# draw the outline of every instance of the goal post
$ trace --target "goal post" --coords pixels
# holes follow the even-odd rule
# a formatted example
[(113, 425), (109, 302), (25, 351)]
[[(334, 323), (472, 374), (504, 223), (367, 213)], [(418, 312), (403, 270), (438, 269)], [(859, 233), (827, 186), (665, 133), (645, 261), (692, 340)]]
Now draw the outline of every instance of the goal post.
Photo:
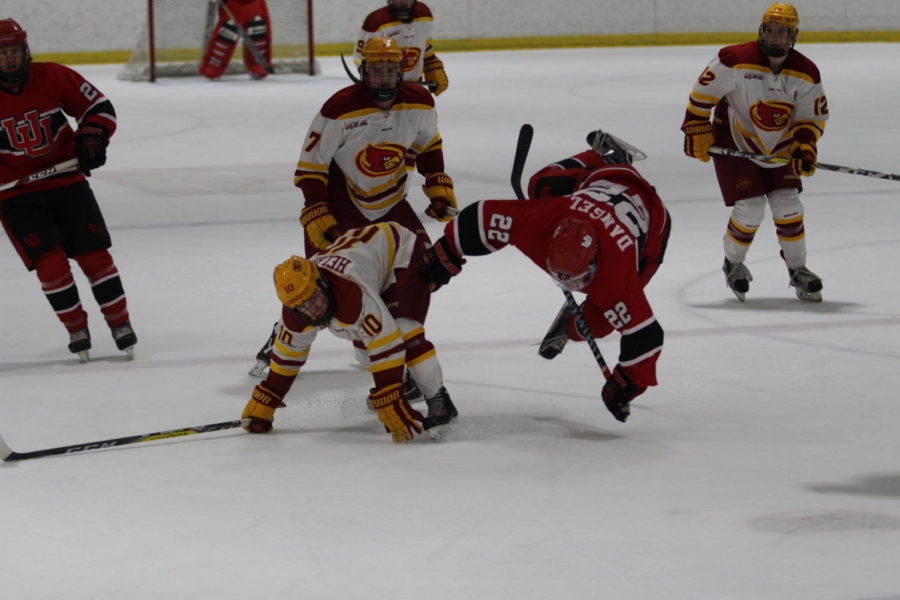
[[(159, 77), (197, 76), (199, 67), (210, 33), (218, 14), (218, 0), (146, 0), (142, 29), (129, 60), (118, 73), (118, 79), (134, 81), (154, 81)], [(314, 55), (313, 0), (266, 0), (270, 19), (274, 73), (306, 73), (312, 76), (320, 71)], [(248, 73), (242, 58), (243, 49), (239, 42), (225, 74)]]

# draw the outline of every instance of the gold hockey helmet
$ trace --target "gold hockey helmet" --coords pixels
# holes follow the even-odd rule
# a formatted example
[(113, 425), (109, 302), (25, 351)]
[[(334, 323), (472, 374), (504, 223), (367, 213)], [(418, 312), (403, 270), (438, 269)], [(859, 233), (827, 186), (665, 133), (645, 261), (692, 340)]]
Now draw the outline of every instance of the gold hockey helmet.
[(799, 17), (796, 9), (793, 5), (781, 3), (773, 3), (764, 12), (759, 29), (758, 42), (764, 54), (771, 57), (782, 57), (788, 54), (795, 44), (799, 26)]
[(361, 52), (362, 58), (365, 63), (386, 62), (392, 62), (400, 64), (403, 59), (403, 53), (396, 41), (392, 38), (385, 38), (375, 37), (367, 40)]
[(318, 266), (304, 258), (295, 255), (275, 267), (273, 275), (276, 292), (281, 303), (288, 308), (296, 308), (311, 298), (318, 288), (319, 272)]

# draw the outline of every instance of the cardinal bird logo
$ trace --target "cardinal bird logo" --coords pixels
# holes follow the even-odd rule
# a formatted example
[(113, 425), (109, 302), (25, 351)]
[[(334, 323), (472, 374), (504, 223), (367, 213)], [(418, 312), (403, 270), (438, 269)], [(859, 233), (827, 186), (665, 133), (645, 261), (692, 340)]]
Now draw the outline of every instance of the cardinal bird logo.
[(793, 109), (793, 105), (786, 102), (774, 101), (764, 102), (760, 100), (753, 105), (750, 110), (750, 115), (753, 122), (757, 127), (766, 131), (778, 131), (783, 129), (788, 125)]
[(404, 49), (403, 54), (402, 68), (403, 72), (407, 72), (413, 70), (416, 66), (418, 64), (421, 53), (420, 49), (416, 47), (412, 47)]
[(361, 172), (370, 177), (381, 177), (394, 172), (403, 167), (406, 153), (406, 148), (400, 145), (391, 143), (381, 143), (375, 145), (367, 144), (356, 156), (356, 165)]

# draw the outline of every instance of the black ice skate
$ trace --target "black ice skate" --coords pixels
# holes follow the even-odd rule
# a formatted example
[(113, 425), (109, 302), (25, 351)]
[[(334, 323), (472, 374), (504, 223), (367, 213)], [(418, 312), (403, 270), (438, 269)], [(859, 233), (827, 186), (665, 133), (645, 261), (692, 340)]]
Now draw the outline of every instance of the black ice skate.
[(821, 278), (804, 266), (794, 269), (788, 269), (790, 277), (789, 285), (795, 288), (796, 296), (801, 300), (811, 302), (822, 302), (822, 296), (821, 291), (823, 287)]
[(431, 438), (439, 441), (446, 432), (446, 426), (459, 415), (445, 387), (442, 386), (438, 392), (431, 398), (426, 398), (428, 409), (427, 415), (422, 424), (424, 429), (429, 432)]
[(270, 363), (271, 355), (279, 328), (279, 322), (276, 322), (269, 337), (257, 353), (255, 365), (249, 370), (248, 374), (252, 376), (262, 378), (266, 376)]
[(419, 387), (418, 387), (409, 370), (407, 370), (404, 379), (404, 396), (408, 403), (414, 403), (421, 402), (423, 399), (423, 395)]
[(725, 257), (722, 269), (726, 278), (726, 284), (728, 287), (741, 302), (745, 302), (745, 295), (749, 290), (749, 283), (753, 278), (748, 268), (742, 263), (732, 263)]
[(572, 310), (565, 302), (556, 316), (549, 329), (542, 341), (539, 348), (539, 355), (546, 359), (550, 360), (554, 358), (562, 352), (569, 339), (567, 332), (567, 323), (572, 314)]
[(137, 337), (129, 321), (124, 324), (111, 329), (112, 336), (118, 349), (126, 353), (130, 359), (134, 357), (134, 346), (137, 341)]
[(75, 332), (70, 332), (70, 341), (68, 345), (68, 348), (70, 352), (77, 354), (81, 362), (86, 363), (89, 359), (89, 351), (92, 347), (89, 329), (85, 328)]

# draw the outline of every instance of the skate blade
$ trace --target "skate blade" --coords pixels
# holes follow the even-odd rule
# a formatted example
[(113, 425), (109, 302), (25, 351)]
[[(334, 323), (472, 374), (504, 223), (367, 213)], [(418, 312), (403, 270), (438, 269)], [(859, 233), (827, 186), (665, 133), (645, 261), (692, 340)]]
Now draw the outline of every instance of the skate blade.
[(451, 437), (453, 429), (452, 422), (443, 425), (439, 425), (431, 428), (426, 431), (429, 437), (432, 442), (440, 443), (445, 441)]
[(745, 299), (746, 293), (737, 291), (729, 287), (729, 288), (737, 299), (741, 302), (745, 302)]
[(133, 360), (134, 358), (134, 346), (130, 346), (121, 350), (127, 355), (128, 360)]
[(89, 360), (89, 350), (84, 350), (77, 353), (80, 362), (83, 363), (87, 363)]
[(257, 360), (256, 364), (248, 371), (248, 374), (253, 377), (262, 378), (266, 377), (269, 364), (263, 361)]
[(822, 296), (821, 292), (806, 292), (799, 289), (795, 290), (797, 298), (803, 301), (817, 303), (822, 302)]

